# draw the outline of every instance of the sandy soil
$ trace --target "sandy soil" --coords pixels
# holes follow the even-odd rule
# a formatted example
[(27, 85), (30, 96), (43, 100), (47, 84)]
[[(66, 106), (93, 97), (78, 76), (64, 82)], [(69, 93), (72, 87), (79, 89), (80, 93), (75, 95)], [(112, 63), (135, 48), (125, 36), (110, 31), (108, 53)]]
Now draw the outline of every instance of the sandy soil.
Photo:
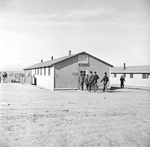
[[(96, 93), (90, 93), (86, 91), (52, 91), (29, 85), (6, 83), (0, 84), (0, 147), (106, 147), (146, 147), (150, 146), (150, 90), (119, 89), (110, 91), (106, 93), (100, 91)], [(11, 105), (2, 105), (6, 103)]]

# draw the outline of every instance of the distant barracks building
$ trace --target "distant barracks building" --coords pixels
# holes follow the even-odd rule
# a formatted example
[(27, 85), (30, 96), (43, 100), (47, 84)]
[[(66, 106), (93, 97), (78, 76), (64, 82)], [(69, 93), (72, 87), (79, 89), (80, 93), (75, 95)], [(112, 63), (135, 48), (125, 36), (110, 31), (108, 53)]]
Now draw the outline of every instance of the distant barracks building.
[(126, 67), (125, 62), (123, 67), (113, 67), (111, 71), (111, 85), (114, 86), (120, 86), (120, 77), (123, 75), (125, 79), (124, 85), (126, 86), (124, 87), (131, 88), (146, 88), (150, 89), (150, 65), (138, 66), (130, 66)]
[[(111, 77), (110, 79), (111, 71), (111, 67), (113, 67), (112, 65), (93, 56), (85, 52), (74, 54), (72, 56), (71, 51), (69, 51), (69, 55), (67, 56), (56, 59), (52, 59), (54, 58), (52, 56), (50, 61), (43, 62), (41, 59), (41, 63), (36, 64), (32, 66), (28, 67), (24, 69), (25, 73), (31, 73), (32, 77), (35, 77), (33, 83), (34, 84), (40, 87), (41, 87), (52, 90), (67, 89), (79, 89), (79, 76), (82, 72), (85, 75), (90, 73), (90, 71), (96, 71), (100, 78), (101, 79), (103, 78), (104, 74), (104, 72), (107, 72), (109, 79), (108, 87), (110, 87), (110, 83)], [(104, 85), (98, 81), (98, 86), (101, 87)]]

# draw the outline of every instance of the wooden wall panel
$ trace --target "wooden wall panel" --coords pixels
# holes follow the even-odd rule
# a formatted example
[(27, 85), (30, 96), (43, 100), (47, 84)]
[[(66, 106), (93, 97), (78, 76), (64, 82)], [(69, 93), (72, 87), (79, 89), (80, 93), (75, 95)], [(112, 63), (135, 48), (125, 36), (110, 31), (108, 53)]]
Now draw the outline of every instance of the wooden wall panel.
[(78, 59), (77, 55), (76, 57), (74, 57), (70, 59), (66, 60), (56, 64), (55, 67), (55, 88), (78, 88), (78, 75), (75, 73), (78, 73), (78, 67), (77, 69), (78, 63), (77, 65)]
[[(94, 58), (90, 56), (89, 57), (89, 66), (85, 67), (79, 67), (78, 64), (78, 56), (76, 56), (72, 58), (56, 64), (55, 67), (55, 88), (78, 88), (78, 76), (80, 72), (80, 70), (84, 71), (88, 71), (87, 72), (89, 75), (90, 71), (96, 71), (100, 78), (98, 82), (98, 86), (101, 87), (103, 86), (103, 83), (100, 83), (100, 81), (103, 77), (104, 76), (104, 72), (108, 72), (107, 73), (110, 80), (110, 66), (107, 65)], [(108, 87), (110, 87), (110, 82), (109, 80)]]

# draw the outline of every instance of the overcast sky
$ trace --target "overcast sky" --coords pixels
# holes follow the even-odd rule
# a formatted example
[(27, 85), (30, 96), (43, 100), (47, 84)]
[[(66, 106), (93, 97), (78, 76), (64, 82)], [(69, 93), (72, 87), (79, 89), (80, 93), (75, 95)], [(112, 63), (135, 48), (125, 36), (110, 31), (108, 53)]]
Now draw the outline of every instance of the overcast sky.
[(26, 67), (40, 62), (41, 58), (45, 61), (50, 60), (51, 56), (56, 58), (67, 55), (69, 50), (72, 50), (72, 54), (84, 51), (97, 57), (115, 66), (123, 66), (124, 61), (128, 66), (135, 65), (150, 65), (150, 0), (0, 0), (0, 71), (17, 70), (21, 70)]

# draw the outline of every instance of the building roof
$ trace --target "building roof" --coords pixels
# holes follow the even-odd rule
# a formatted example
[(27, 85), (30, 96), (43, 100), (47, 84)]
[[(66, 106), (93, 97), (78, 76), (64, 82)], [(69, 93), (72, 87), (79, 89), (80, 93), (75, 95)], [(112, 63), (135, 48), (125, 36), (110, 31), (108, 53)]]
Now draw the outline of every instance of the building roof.
[(125, 67), (114, 67), (111, 69), (111, 73), (150, 73), (150, 65), (144, 65), (142, 66), (130, 66), (126, 67), (126, 69), (123, 68)]
[(86, 54), (92, 57), (105, 64), (112, 67), (114, 66), (102, 60), (100, 60), (100, 59), (93, 56), (85, 52), (81, 52), (76, 54), (66, 56), (59, 58), (55, 59), (40, 63), (38, 63), (34, 65), (28, 67), (23, 70), (27, 70), (37, 68), (46, 67), (51, 66), (55, 64), (63, 61), (71, 58), (81, 54)]

